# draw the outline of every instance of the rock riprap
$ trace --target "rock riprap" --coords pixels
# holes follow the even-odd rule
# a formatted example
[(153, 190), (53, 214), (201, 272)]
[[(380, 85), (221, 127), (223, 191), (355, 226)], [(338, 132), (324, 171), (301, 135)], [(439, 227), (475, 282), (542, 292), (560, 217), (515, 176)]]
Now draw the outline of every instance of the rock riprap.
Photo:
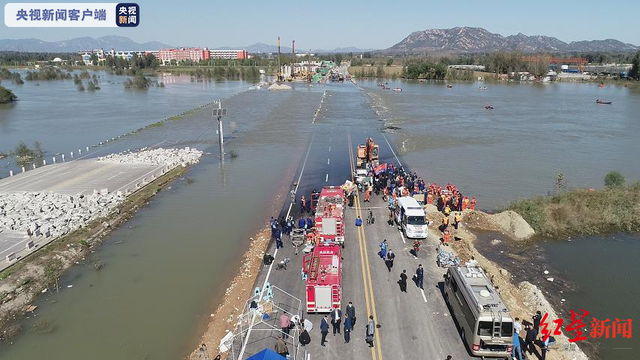
[[(110, 193), (105, 189), (100, 191), (94, 190), (93, 195), (67, 195), (51, 192), (21, 192), (0, 194), (0, 231), (5, 229), (23, 232), (25, 235), (52, 238), (60, 237), (85, 226), (91, 221), (109, 214), (111, 210), (124, 201), (126, 197), (121, 191)], [(102, 162), (112, 162), (126, 164), (145, 164), (164, 165), (170, 169), (180, 166), (197, 163), (204, 153), (196, 149), (186, 147), (181, 149), (143, 149), (139, 151), (114, 154), (98, 158)]]
[(66, 195), (48, 192), (19, 192), (13, 193), (0, 194), (0, 229), (6, 229), (18, 231), (23, 231), (25, 235), (32, 235), (57, 238), (85, 226), (92, 220), (107, 215), (111, 210), (125, 199), (123, 193), (112, 193), (102, 194), (98, 192), (91, 195)]
[(102, 157), (100, 157), (96, 160), (103, 162), (112, 162), (128, 164), (147, 164), (166, 165), (171, 168), (184, 164), (194, 164), (198, 162), (203, 154), (203, 152), (199, 150), (187, 147), (180, 149), (170, 148), (142, 149), (141, 151), (112, 154)]

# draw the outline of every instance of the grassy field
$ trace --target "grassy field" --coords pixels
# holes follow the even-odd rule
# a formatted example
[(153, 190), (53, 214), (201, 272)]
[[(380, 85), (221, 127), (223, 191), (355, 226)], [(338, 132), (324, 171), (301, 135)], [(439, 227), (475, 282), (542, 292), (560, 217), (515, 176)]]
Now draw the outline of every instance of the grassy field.
[(571, 235), (603, 233), (616, 231), (631, 232), (640, 232), (640, 181), (628, 186), (605, 188), (598, 190), (577, 189), (563, 192), (554, 196), (534, 198), (514, 201), (504, 210), (513, 210), (522, 216), (534, 229), (538, 235), (545, 236), (562, 237)]

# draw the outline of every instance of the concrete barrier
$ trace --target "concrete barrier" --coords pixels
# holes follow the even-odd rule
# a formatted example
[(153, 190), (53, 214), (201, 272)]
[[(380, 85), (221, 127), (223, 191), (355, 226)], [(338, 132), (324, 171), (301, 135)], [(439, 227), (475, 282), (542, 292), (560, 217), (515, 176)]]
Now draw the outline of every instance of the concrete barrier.
[(63, 154), (61, 156), (62, 158), (63, 163), (65, 160), (65, 155)]
[(32, 165), (33, 169), (36, 169), (36, 165), (34, 162)]
[(78, 155), (81, 155), (82, 154), (82, 150), (80, 149), (78, 149)]
[(74, 153), (72, 150), (70, 153), (70, 157), (73, 158), (74, 158)]
[(12, 177), (14, 174), (12, 170), (10, 170), (10, 176)]
[(35, 247), (35, 243), (32, 239), (31, 241), (27, 242), (26, 247), (25, 245), (26, 250), (30, 251), (34, 249)]
[(56, 163), (56, 158), (54, 157), (53, 156), (52, 160), (55, 165)]
[(47, 165), (46, 160), (47, 159), (43, 159), (43, 166), (46, 166)]
[(6, 260), (10, 263), (15, 262), (17, 259), (17, 257), (15, 253), (16, 252), (12, 253), (11, 253), (6, 256)]
[(22, 167), (22, 171), (24, 174), (25, 170), (25, 168), (23, 165)]
[(104, 188), (100, 190), (100, 194), (103, 195), (107, 195), (109, 193), (108, 188)]

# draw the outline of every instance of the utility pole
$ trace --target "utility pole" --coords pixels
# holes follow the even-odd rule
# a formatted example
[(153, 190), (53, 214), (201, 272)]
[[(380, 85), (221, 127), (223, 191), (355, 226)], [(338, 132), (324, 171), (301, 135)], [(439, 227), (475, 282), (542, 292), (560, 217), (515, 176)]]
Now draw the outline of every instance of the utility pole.
[(281, 67), (280, 57), (281, 49), (281, 40), (279, 36), (278, 37), (278, 76), (277, 83), (281, 82), (280, 81)]
[(220, 158), (224, 160), (224, 148), (223, 133), (223, 129), (222, 116), (226, 116), (227, 114), (227, 109), (223, 109), (222, 107), (221, 100), (219, 100), (218, 103), (218, 109), (214, 108), (212, 111), (212, 117), (217, 117), (218, 125), (219, 144), (220, 152)]

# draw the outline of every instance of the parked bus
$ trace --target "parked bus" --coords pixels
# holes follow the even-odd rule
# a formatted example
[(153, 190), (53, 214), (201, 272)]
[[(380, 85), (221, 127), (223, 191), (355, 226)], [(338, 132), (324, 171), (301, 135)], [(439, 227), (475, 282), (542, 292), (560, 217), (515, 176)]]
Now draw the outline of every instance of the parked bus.
[(400, 226), (406, 237), (409, 238), (426, 239), (428, 234), (428, 227), (425, 219), (426, 215), (424, 210), (416, 200), (412, 197), (405, 197), (397, 198), (395, 212), (395, 220)]
[(462, 339), (474, 356), (509, 358), (512, 349), (513, 321), (509, 311), (482, 269), (477, 266), (467, 264), (463, 266), (450, 267), (445, 275), (444, 297), (457, 321)]

